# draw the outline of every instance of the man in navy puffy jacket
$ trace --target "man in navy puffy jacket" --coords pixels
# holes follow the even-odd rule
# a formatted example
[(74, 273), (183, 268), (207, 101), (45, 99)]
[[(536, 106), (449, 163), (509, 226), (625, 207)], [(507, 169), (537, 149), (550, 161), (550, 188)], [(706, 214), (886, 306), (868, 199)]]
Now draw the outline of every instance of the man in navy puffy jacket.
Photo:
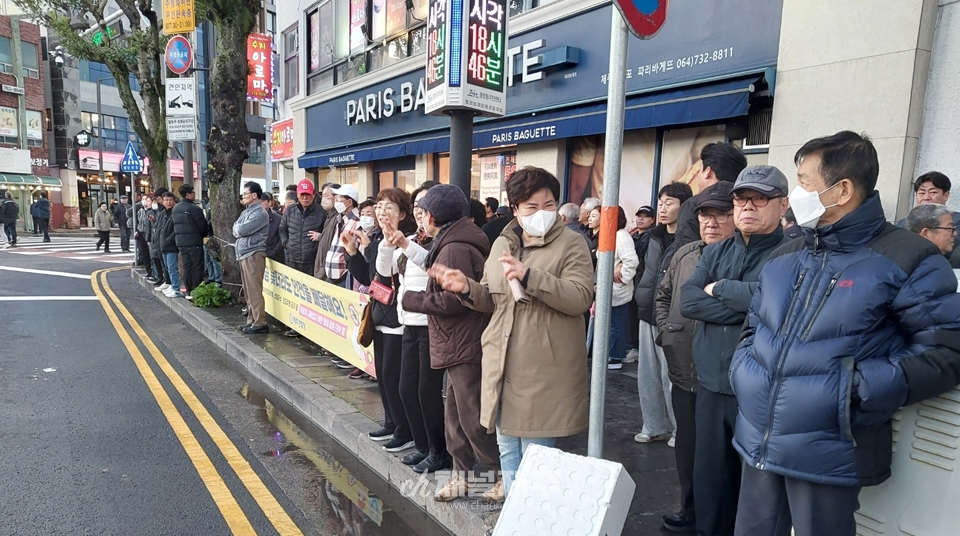
[(775, 251), (761, 273), (758, 290), (753, 298), (741, 342), (730, 368), (731, 384), (740, 404), (733, 444), (744, 460), (736, 535), (767, 536), (791, 517), (796, 536), (853, 536), (856, 531), (855, 512), (861, 487), (879, 484), (890, 476), (892, 437), (891, 418), (899, 408), (951, 390), (960, 380), (960, 301), (956, 279), (946, 259), (933, 244), (886, 222), (876, 185), (879, 169), (877, 153), (869, 139), (849, 131), (810, 141), (796, 153), (799, 186), (790, 195), (791, 205), (805, 235)]

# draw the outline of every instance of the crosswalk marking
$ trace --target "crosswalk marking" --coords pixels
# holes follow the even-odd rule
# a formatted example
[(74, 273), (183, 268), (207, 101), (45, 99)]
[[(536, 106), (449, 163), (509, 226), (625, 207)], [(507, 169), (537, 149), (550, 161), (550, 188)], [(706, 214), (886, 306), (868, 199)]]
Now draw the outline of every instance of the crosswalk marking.
[(19, 255), (77, 260), (89, 260), (112, 264), (133, 264), (136, 254), (132, 251), (128, 253), (119, 251), (119, 241), (115, 236), (112, 245), (116, 248), (116, 252), (107, 253), (95, 250), (98, 239), (85, 237), (51, 237), (51, 242), (43, 242), (41, 236), (19, 237), (17, 247), (0, 249), (0, 253), (9, 253)]

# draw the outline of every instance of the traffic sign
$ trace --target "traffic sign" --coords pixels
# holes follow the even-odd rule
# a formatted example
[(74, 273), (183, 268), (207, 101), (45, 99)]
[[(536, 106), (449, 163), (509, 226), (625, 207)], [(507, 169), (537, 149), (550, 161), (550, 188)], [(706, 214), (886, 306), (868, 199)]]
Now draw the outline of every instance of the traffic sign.
[(168, 141), (195, 141), (197, 138), (197, 122), (195, 116), (167, 116), (166, 121)]
[(167, 78), (165, 84), (166, 116), (196, 116), (196, 102), (195, 79), (192, 75), (188, 77), (172, 78)]
[(191, 68), (193, 61), (193, 52), (189, 41), (182, 36), (178, 35), (170, 39), (165, 50), (165, 60), (168, 67), (172, 72), (178, 75), (183, 75)]
[(141, 173), (143, 168), (143, 162), (137, 153), (132, 142), (128, 141), (128, 143), (122, 160), (120, 164), (120, 171), (127, 173)]
[(640, 39), (650, 39), (659, 32), (665, 22), (667, 10), (668, 0), (613, 0), (616, 6), (623, 16), (627, 26), (634, 35)]

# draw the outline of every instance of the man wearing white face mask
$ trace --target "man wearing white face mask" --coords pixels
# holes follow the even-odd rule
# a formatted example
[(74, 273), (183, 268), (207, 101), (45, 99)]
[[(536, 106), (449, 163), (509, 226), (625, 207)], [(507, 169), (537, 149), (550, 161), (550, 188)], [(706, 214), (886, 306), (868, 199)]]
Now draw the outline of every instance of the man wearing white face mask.
[[(341, 237), (345, 232), (350, 233), (359, 227), (359, 211), (357, 201), (359, 194), (356, 187), (348, 184), (332, 190), (334, 196), (334, 207), (338, 215), (330, 222), (325, 225), (333, 225), (333, 237)], [(347, 255), (341, 240), (333, 240), (329, 248), (325, 251), (318, 251), (318, 255), (323, 255), (323, 273), (326, 281), (348, 289), (352, 286), (348, 278)], [(318, 241), (321, 233), (314, 233)]]
[(744, 462), (736, 532), (737, 536), (769, 536), (789, 519), (797, 536), (853, 536), (857, 531), (855, 516), (861, 487), (879, 484), (891, 476), (892, 418), (899, 408), (952, 390), (960, 381), (960, 295), (950, 265), (934, 244), (887, 223), (876, 187), (879, 171), (878, 153), (868, 138), (848, 131), (808, 142), (795, 154), (799, 185), (789, 196), (798, 224), (805, 228), (803, 240), (795, 240), (774, 251), (762, 272), (728, 376), (740, 406), (733, 443)]

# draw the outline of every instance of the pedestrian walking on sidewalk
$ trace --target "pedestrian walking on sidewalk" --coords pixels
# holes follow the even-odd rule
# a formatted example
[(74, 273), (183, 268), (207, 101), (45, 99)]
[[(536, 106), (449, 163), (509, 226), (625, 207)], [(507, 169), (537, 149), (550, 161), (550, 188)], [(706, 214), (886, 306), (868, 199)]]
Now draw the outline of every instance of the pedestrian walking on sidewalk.
[(588, 425), (587, 368), (584, 316), (594, 300), (594, 276), (590, 253), (581, 235), (568, 229), (557, 215), (560, 183), (553, 175), (543, 169), (527, 167), (512, 175), (507, 184), (508, 199), (517, 220), (507, 227), (493, 245), (480, 281), (435, 262), (428, 272), (446, 291), (451, 292), (465, 305), (477, 311), (493, 314), (482, 338), (483, 355), (482, 362), (480, 424), (489, 431), (496, 431), (505, 490), (507, 495), (525, 450), (531, 443), (553, 447), (558, 439), (585, 431)]
[[(477, 463), (482, 463), (492, 471), (487, 483), (493, 486), (484, 496), (501, 503), (503, 497), (498, 448), (495, 439), (480, 422), (482, 336), (490, 317), (489, 313), (474, 310), (464, 305), (457, 296), (445, 291), (436, 280), (431, 280), (424, 291), (406, 293), (403, 300), (404, 309), (428, 315), (431, 368), (445, 370), (447, 375), (447, 393), (445, 411), (445, 427), (446, 445), (453, 458), (429, 458), (414, 470), (426, 472), (443, 468), (452, 462), (454, 471), (452, 478), (435, 495), (435, 500), (447, 502), (466, 495), (470, 487), (471, 475)], [(471, 218), (463, 216), (468, 206), (468, 200), (457, 186), (440, 184), (430, 189), (418, 203), (425, 232), (434, 239), (423, 267), (437, 265), (457, 271), (474, 280), (482, 280), (485, 261), (490, 252), (488, 238)]]
[(104, 246), (104, 253), (110, 253), (110, 232), (113, 222), (113, 217), (109, 210), (106, 202), (101, 202), (98, 209), (94, 215), (94, 226), (98, 233), (99, 239), (96, 246), (96, 250), (99, 251), (101, 246)]
[(128, 218), (129, 200), (128, 196), (125, 195), (120, 197), (120, 203), (115, 206), (113, 210), (113, 218), (120, 231), (121, 252), (129, 252), (130, 240), (130, 222)]
[[(806, 143), (795, 155), (799, 183), (788, 198), (805, 236), (777, 249), (763, 270), (728, 377), (740, 404), (733, 445), (744, 461), (736, 532), (737, 536), (770, 536), (789, 519), (797, 536), (854, 536), (858, 531), (855, 516), (861, 487), (879, 484), (891, 476), (892, 417), (903, 407), (949, 392), (960, 382), (960, 293), (948, 262), (935, 245), (888, 223), (876, 187), (879, 171), (878, 155), (870, 139), (852, 132), (842, 132)], [(901, 434), (900, 448), (910, 448), (908, 439)], [(925, 490), (932, 495), (946, 495), (944, 490)]]
[(721, 182), (700, 203), (697, 212), (702, 240), (698, 240), (678, 249), (658, 286), (655, 302), (655, 308), (658, 332), (657, 344), (662, 347), (667, 364), (671, 386), (671, 401), (676, 421), (675, 454), (680, 487), (680, 511), (663, 516), (664, 527), (673, 532), (696, 531), (695, 497), (693, 489), (693, 475), (695, 459), (696, 431), (695, 411), (696, 405), (697, 377), (693, 354), (693, 340), (697, 322), (684, 317), (680, 312), (680, 289), (696, 268), (705, 247), (732, 237), (735, 230), (732, 195), (733, 183)]
[(248, 308), (247, 323), (239, 328), (242, 332), (250, 334), (269, 333), (267, 322), (262, 288), (266, 262), (266, 244), (269, 227), (269, 218), (260, 201), (262, 189), (256, 182), (251, 181), (244, 184), (240, 199), (245, 208), (231, 230), (236, 239), (235, 248), (241, 271), (241, 279)]
[(740, 340), (740, 333), (761, 272), (771, 252), (788, 240), (783, 234), (780, 220), (787, 208), (788, 181), (780, 170), (772, 166), (749, 166), (740, 173), (733, 191), (734, 216), (737, 229), (733, 237), (705, 248), (695, 270), (681, 288), (681, 315), (702, 323), (694, 338), (693, 351), (698, 379), (696, 410), (694, 489), (697, 529), (705, 534), (730, 534), (736, 518), (742, 462), (732, 445), (737, 409), (737, 402), (728, 376), (734, 352)]
[(4, 226), (4, 231), (7, 238), (7, 246), (13, 247), (17, 245), (17, 221), (19, 210), (16, 202), (9, 191), (3, 190), (0, 194), (0, 221)]
[(176, 245), (179, 251), (183, 265), (183, 282), (186, 292), (185, 296), (188, 300), (192, 299), (191, 292), (204, 281), (204, 261), (203, 242), (209, 233), (208, 223), (201, 207), (194, 202), (196, 194), (192, 185), (181, 185), (178, 190), (181, 196), (181, 200), (174, 208), (171, 213), (174, 227)]
[(39, 232), (39, 228), (37, 212), (37, 202), (35, 199), (31, 204), (29, 208), (30, 214), (32, 218), (33, 227), (32, 228), (32, 234), (37, 235)]
[[(433, 183), (414, 190), (412, 206), (406, 193), (396, 189), (385, 190), (378, 196), (377, 214), (385, 239), (380, 242), (376, 265), (378, 273), (384, 276), (398, 275), (397, 304), (398, 317), (403, 328), (399, 394), (410, 425), (417, 451), (401, 459), (401, 463), (424, 470), (434, 465), (433, 460), (449, 459), (444, 429), (443, 370), (431, 368), (431, 351), (427, 315), (404, 309), (403, 300), (407, 292), (421, 292), (427, 289), (428, 276), (421, 266), (426, 259), (425, 250), (416, 263), (410, 258), (413, 254), (409, 243), (428, 248), (433, 240), (422, 229), (422, 211), (417, 206)], [(411, 231), (414, 225), (400, 225), (412, 217), (417, 230)], [(420, 466), (429, 457), (431, 462)], [(386, 239), (387, 234), (391, 234), (391, 240)]]
[(50, 207), (50, 203), (48, 199), (48, 192), (42, 190), (40, 197), (36, 203), (37, 219), (39, 227), (39, 233), (43, 235), (43, 242), (47, 243), (51, 242), (49, 234), (49, 225), (51, 214)]

